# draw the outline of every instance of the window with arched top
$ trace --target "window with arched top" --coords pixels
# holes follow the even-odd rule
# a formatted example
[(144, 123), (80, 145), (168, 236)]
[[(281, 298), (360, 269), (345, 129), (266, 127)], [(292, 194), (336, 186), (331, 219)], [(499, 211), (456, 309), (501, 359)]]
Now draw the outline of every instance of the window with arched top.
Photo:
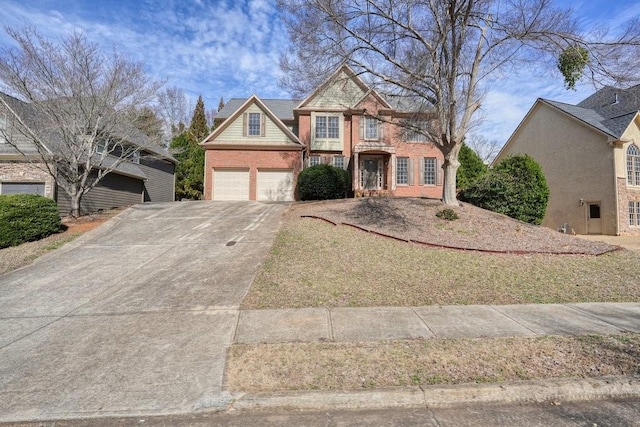
[(628, 185), (640, 186), (640, 149), (635, 144), (631, 144), (627, 149), (627, 181)]

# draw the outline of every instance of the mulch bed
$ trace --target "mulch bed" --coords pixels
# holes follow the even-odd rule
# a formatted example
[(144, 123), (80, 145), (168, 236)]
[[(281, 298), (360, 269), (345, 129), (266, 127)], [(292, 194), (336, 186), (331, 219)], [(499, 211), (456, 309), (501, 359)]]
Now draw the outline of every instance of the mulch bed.
[[(561, 254), (599, 255), (621, 248), (603, 242), (589, 241), (555, 231), (548, 228), (529, 224), (464, 203), (457, 206), (445, 206), (440, 200), (416, 198), (364, 198), (300, 203), (292, 206), (289, 215), (322, 219), (331, 223), (347, 225), (388, 237), (405, 241), (440, 247), (487, 252), (508, 253), (538, 253)], [(452, 208), (460, 219), (450, 221), (438, 218), (435, 213), (445, 208)]]

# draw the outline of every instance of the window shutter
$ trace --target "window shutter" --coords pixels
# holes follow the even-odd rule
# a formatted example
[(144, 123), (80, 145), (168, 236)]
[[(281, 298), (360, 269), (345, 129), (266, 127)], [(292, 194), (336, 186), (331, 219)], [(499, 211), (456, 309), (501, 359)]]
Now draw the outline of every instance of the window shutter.
[(441, 186), (443, 181), (443, 175), (444, 171), (442, 168), (442, 162), (440, 159), (436, 159), (436, 185)]
[(414, 185), (414, 175), (413, 160), (412, 158), (408, 158), (407, 160), (408, 180), (408, 184), (410, 185)]
[(425, 183), (425, 170), (424, 172), (425, 166), (425, 159), (421, 157), (420, 159), (419, 166), (419, 185), (424, 185)]
[(265, 137), (266, 133), (266, 116), (265, 114), (261, 114), (261, 136), (264, 137)]
[(248, 134), (248, 115), (249, 114), (245, 113), (243, 115), (243, 125), (242, 123), (243, 128), (242, 135), (246, 137)]
[(364, 116), (359, 116), (359, 133), (360, 139), (364, 139), (364, 132), (365, 120), (365, 116), (363, 115)]

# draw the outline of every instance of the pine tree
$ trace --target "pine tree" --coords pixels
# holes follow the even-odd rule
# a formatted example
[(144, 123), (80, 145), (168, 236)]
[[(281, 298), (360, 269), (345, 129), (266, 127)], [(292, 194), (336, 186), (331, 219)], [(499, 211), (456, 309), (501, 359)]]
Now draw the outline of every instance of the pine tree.
[(196, 143), (200, 142), (209, 134), (205, 111), (204, 102), (200, 95), (196, 104), (190, 125), (189, 130), (189, 136), (193, 138)]
[(205, 155), (204, 150), (199, 144), (208, 134), (209, 130), (207, 125), (204, 104), (201, 95), (196, 104), (189, 128), (175, 137), (170, 144), (176, 158), (179, 162), (176, 169), (176, 200), (189, 199), (197, 200), (202, 199), (203, 194), (204, 176), (204, 159)]

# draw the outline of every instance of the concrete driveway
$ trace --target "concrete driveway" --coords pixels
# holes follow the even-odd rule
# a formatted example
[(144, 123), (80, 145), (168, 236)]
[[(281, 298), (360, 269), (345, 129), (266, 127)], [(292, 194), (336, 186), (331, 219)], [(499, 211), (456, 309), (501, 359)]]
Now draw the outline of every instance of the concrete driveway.
[(272, 242), (285, 205), (253, 202), (182, 202), (135, 206), (67, 246), (40, 259), (33, 265), (0, 277), (0, 421), (153, 413), (175, 413), (224, 404), (226, 397), (221, 392), (226, 348), (233, 339), (238, 318), (238, 307)]

